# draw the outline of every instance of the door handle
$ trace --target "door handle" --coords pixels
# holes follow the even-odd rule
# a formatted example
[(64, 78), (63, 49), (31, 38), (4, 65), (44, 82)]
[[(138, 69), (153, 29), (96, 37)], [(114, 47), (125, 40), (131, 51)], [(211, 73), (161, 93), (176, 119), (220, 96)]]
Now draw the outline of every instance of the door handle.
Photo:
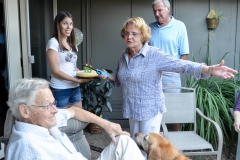
[(35, 63), (35, 60), (34, 55), (30, 55), (29, 57), (29, 61), (31, 64)]

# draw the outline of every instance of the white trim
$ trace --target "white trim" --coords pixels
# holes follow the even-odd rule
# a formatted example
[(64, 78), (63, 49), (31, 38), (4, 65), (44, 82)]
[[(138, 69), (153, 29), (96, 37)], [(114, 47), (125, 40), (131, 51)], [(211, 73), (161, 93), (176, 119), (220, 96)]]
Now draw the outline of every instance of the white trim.
[(31, 45), (30, 41), (30, 37), (29, 16), (29, 5), (28, 0), (21, 0), (21, 3), (19, 3), (20, 11), (20, 16), (21, 22), (20, 20), (21, 30), (21, 39), (22, 45), (21, 43), (22, 48), (22, 52), (23, 66), (23, 77), (27, 78), (31, 78), (32, 76), (32, 67), (30, 59), (31, 55), (31, 49), (30, 45)]
[(4, 149), (5, 145), (4, 144), (0, 142), (1, 147), (0, 154), (0, 158), (4, 158), (5, 154), (4, 153)]
[(5, 26), (6, 44), (7, 60), (8, 68), (9, 82), (9, 86), (10, 88), (17, 79), (21, 79), (22, 77), (21, 57), (20, 35), (19, 27), (18, 0), (4, 0), (5, 21)]
[(55, 15), (56, 16), (58, 11), (57, 10), (57, 0), (53, 0), (53, 21), (55, 19)]

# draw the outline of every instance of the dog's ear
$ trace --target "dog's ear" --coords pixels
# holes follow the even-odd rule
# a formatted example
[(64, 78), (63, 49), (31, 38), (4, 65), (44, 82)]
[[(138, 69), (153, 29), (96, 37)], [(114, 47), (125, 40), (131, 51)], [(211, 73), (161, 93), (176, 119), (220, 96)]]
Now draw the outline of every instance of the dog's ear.
[(154, 147), (155, 148), (149, 147), (149, 149), (148, 160), (162, 160), (161, 156), (161, 152), (159, 148), (157, 147), (158, 148)]

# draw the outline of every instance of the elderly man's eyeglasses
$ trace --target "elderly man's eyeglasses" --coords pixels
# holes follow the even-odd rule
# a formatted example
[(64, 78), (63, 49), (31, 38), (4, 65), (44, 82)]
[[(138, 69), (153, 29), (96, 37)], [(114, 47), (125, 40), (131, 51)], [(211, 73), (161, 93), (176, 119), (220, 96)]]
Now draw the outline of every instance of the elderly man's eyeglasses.
[(137, 37), (142, 34), (138, 33), (136, 33), (132, 32), (134, 33), (129, 32), (125, 32), (124, 34), (124, 38), (125, 37), (131, 36), (130, 35), (134, 37)]
[(53, 109), (53, 107), (57, 105), (57, 101), (56, 100), (52, 103), (49, 103), (49, 104), (45, 106), (41, 106), (33, 105), (34, 106), (43, 108), (45, 110), (49, 110), (49, 111)]

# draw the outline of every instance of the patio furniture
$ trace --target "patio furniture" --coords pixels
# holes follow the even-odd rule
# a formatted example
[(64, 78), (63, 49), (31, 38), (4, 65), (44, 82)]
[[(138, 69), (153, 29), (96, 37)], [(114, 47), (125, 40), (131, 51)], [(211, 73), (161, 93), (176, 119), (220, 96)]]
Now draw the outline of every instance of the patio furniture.
[[(221, 158), (223, 142), (223, 137), (222, 132), (218, 124), (214, 121), (204, 115), (196, 106), (195, 89), (191, 88), (179, 87), (167, 87), (162, 90), (177, 89), (181, 89), (181, 93), (164, 93), (165, 99), (165, 103), (167, 110), (167, 112), (163, 114), (162, 123), (163, 132), (163, 136), (166, 138), (183, 154), (187, 156), (206, 155), (216, 155), (218, 160), (222, 159)], [(212, 123), (216, 130), (216, 136), (218, 136), (218, 146), (217, 150), (214, 150), (211, 144), (204, 139), (196, 133), (197, 126), (196, 123), (196, 113), (202, 118)], [(169, 123), (191, 123), (194, 125), (194, 129), (191, 131), (169, 131), (165, 125)]]

